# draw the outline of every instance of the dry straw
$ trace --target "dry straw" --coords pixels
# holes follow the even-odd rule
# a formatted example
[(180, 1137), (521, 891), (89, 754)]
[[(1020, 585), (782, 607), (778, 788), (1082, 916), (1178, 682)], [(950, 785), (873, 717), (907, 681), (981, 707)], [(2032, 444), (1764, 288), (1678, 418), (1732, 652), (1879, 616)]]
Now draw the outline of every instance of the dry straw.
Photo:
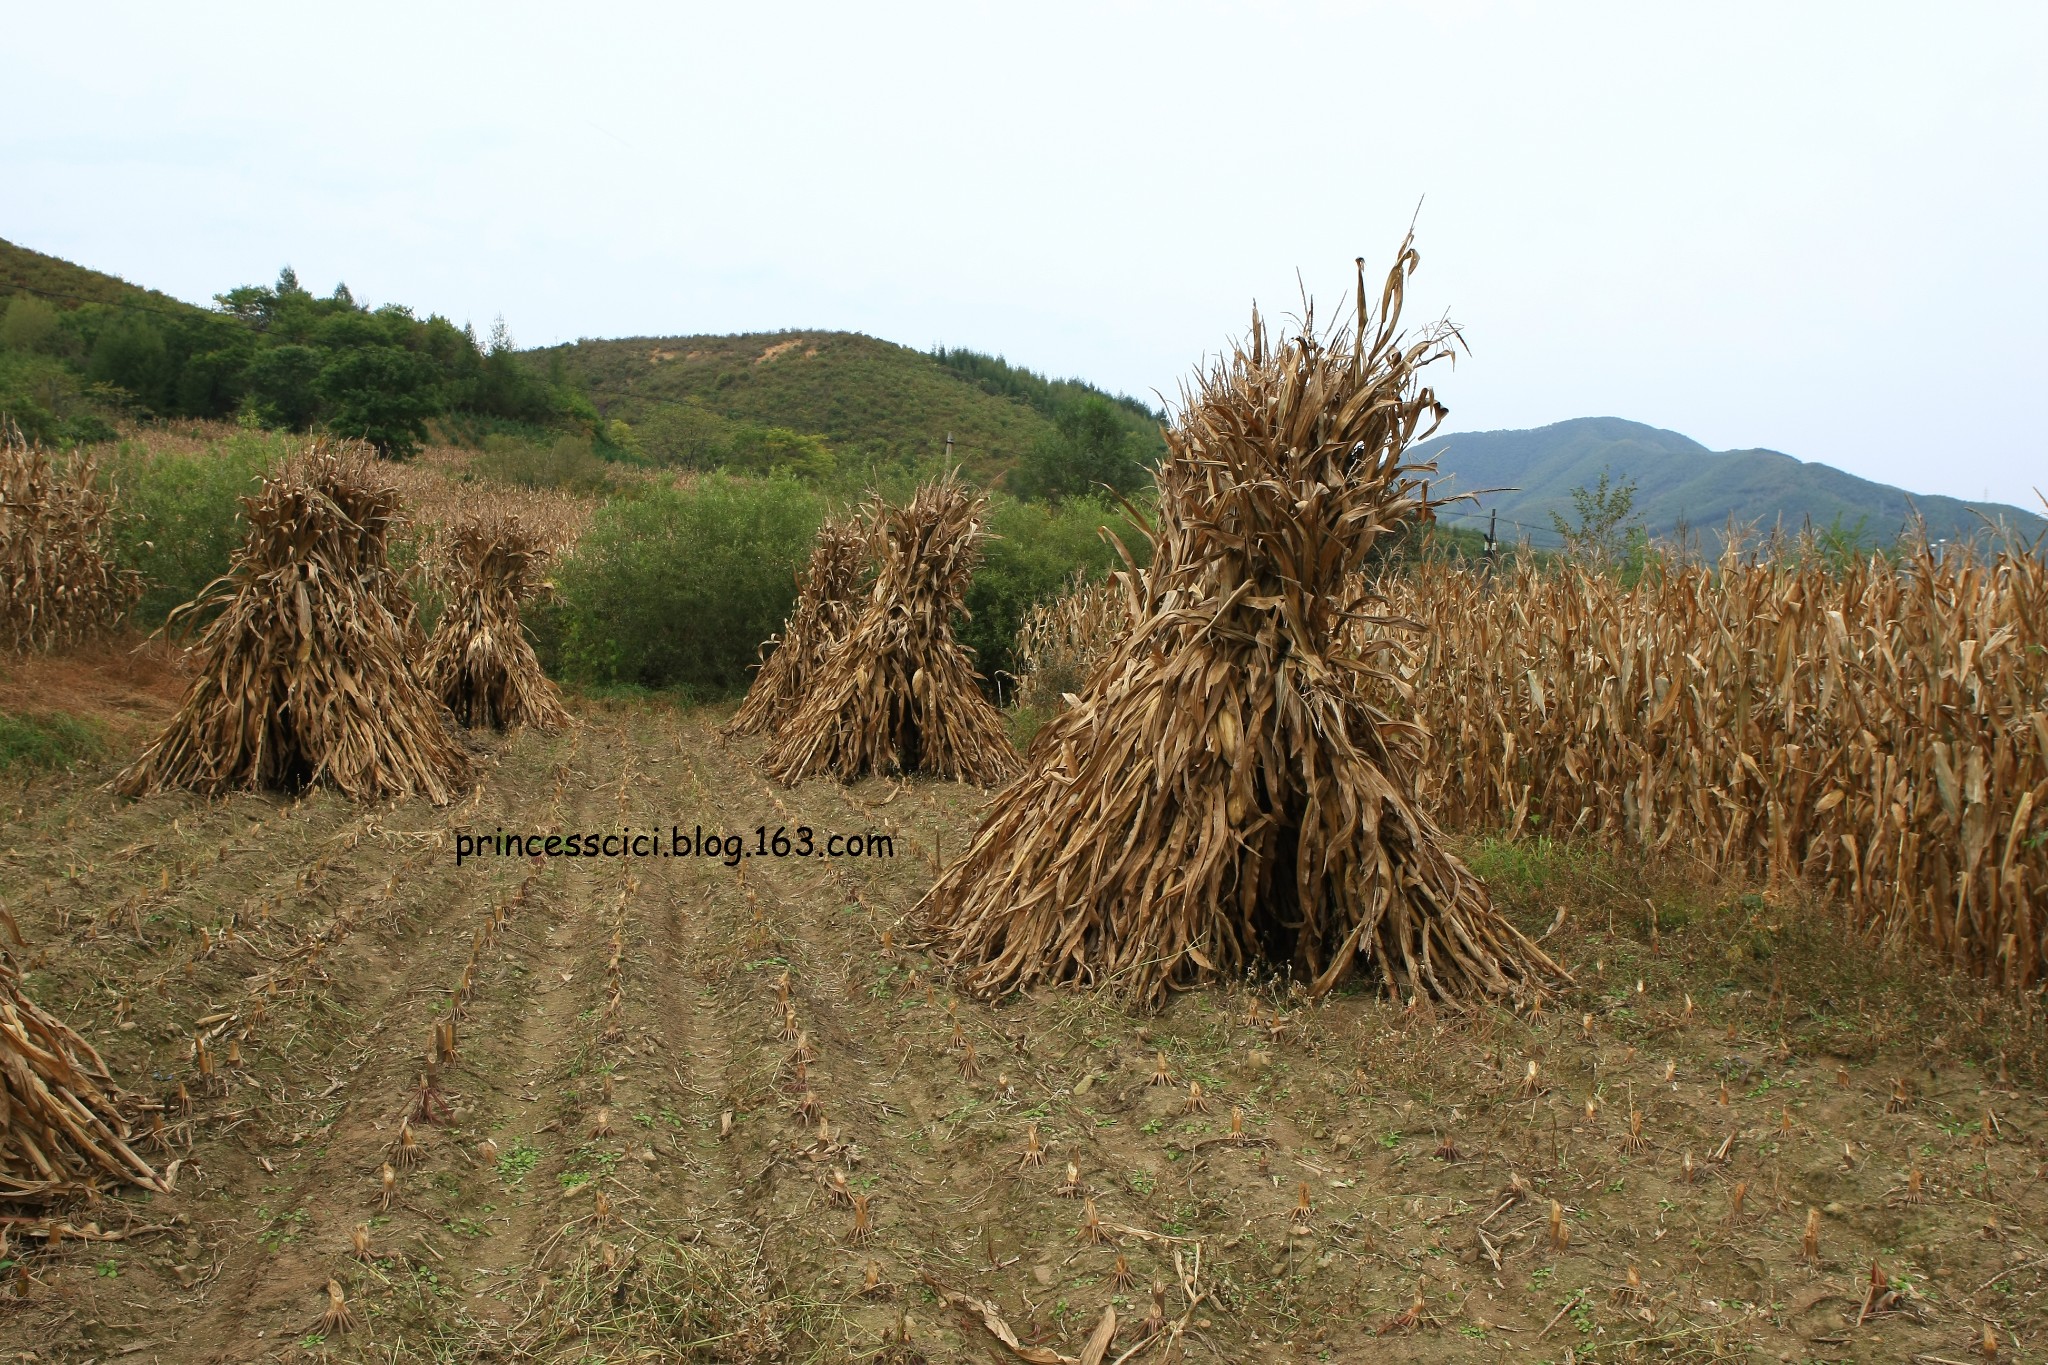
[(235, 789), (291, 789), (323, 781), (362, 801), (418, 795), (445, 805), (467, 773), (467, 758), (436, 701), (413, 673), (409, 637), (417, 634), (410, 602), (385, 553), (399, 518), (400, 497), (362, 448), (316, 444), (288, 463), (242, 506), (249, 530), (228, 574), (172, 616), (173, 622), (217, 608), (190, 654), (191, 686), (167, 728), (112, 785), (130, 797), (180, 787), (213, 794)]
[(1445, 760), (1432, 765), (1431, 808), (1457, 827), (1573, 833), (1656, 855), (1682, 854), (1782, 884), (1798, 878), (1846, 907), (1876, 935), (1925, 942), (1945, 962), (2017, 988), (2037, 985), (2048, 972), (2048, 919), (2037, 912), (2048, 878), (2048, 571), (2038, 551), (2009, 547), (1989, 556), (1921, 550), (1898, 565), (1877, 557), (1838, 568), (1795, 556), (1750, 557), (1732, 549), (1717, 565), (1676, 564), (1631, 586), (1575, 565), (1547, 574), (1525, 564), (1494, 581), (1438, 563), (1386, 583), (1393, 610), (1425, 627), (1400, 680)]
[(808, 775), (828, 773), (850, 783), (872, 773), (923, 772), (990, 786), (1014, 771), (1015, 759), (1001, 715), (981, 694), (969, 654), (952, 637), (951, 618), (958, 612), (980, 553), (986, 502), (950, 476), (920, 487), (908, 505), (892, 508), (875, 501), (869, 512), (876, 578), (846, 639), (827, 653), (798, 705), (778, 729), (765, 757), (770, 774), (791, 785)]
[(527, 726), (550, 731), (568, 723), (569, 716), (553, 683), (545, 676), (520, 623), (519, 605), (541, 589), (549, 555), (540, 534), (512, 515), (482, 514), (462, 520), (449, 531), (440, 550), (442, 588), (447, 604), (427, 645), (420, 670), (428, 688), (463, 725), (504, 730)]
[(1086, 585), (1078, 572), (1065, 595), (1032, 607), (1018, 628), (1014, 652), (1018, 663), (1016, 705), (1026, 711), (1054, 711), (1079, 690), (1092, 669), (1130, 625), (1125, 594), (1116, 582), (1107, 580)]
[[(23, 993), (19, 966), (4, 946), (0, 946), (0, 1203), (38, 1201), (72, 1193), (98, 1175), (161, 1190), (156, 1172), (128, 1146), (129, 1129), (121, 1109), (130, 1102), (113, 1082), (102, 1059), (87, 1041), (66, 1025), (42, 1010)], [(0, 911), (0, 930), (21, 942), (11, 917)]]
[(1557, 976), (1555, 964), (1494, 911), (1480, 882), (1447, 850), (1417, 801), (1421, 738), (1369, 702), (1390, 678), (1379, 657), (1340, 648), (1341, 627), (1374, 607), (1356, 572), (1375, 542), (1427, 510), (1404, 450), (1444, 413), (1418, 371), (1449, 354), (1456, 332), (1438, 325), (1412, 341), (1397, 331), (1404, 284), (1417, 256), (1405, 243), (1373, 315), (1360, 262), (1356, 328), (1319, 338), (1310, 317), (1299, 335), (1273, 343), (1255, 313), (1250, 337), (1197, 383), (1168, 439), (1151, 567), (1120, 575), (1134, 626), (1090, 675), (1078, 701), (1038, 732), (1021, 779), (997, 796), (972, 845), (920, 903), (927, 923), (975, 991), (990, 995), (1047, 981), (1114, 986), (1144, 1004), (1268, 959), (1288, 968), (1318, 994), (1360, 969), (1403, 996), (1525, 996)]
[(97, 467), (90, 456), (79, 450), (67, 460), (55, 460), (9, 424), (0, 428), (0, 649), (19, 651), (62, 647), (111, 629), (135, 602), (142, 586), (139, 574), (116, 568), (107, 557), (104, 541), (113, 517), (112, 495), (101, 489)]
[(821, 528), (808, 564), (799, 579), (797, 600), (780, 636), (768, 642), (769, 651), (741, 707), (726, 728), (729, 734), (774, 733), (784, 719), (793, 714), (832, 650), (849, 635), (863, 603), (862, 581), (868, 560), (870, 530), (857, 518), (827, 520)]

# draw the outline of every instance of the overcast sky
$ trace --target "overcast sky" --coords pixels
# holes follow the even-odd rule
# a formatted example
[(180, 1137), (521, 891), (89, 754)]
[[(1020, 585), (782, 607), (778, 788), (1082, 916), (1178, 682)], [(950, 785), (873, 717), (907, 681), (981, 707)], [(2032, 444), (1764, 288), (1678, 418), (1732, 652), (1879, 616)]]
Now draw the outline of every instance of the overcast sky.
[(2048, 355), (2048, 5), (1462, 5), (602, 5), (95, 6), (0, 1), (10, 84), (0, 131), (0, 236), (197, 301), (293, 264), (306, 285), (488, 325), (501, 312), (522, 345), (604, 336), (822, 328), (858, 330), (913, 346), (966, 345), (1141, 396), (1173, 395), (1195, 362), (1242, 329), (1252, 299), (1281, 314), (1297, 306), (1296, 270), (1327, 306), (1342, 300), (1355, 255), (1381, 274), (1421, 202), (1411, 322), (1447, 312), (1473, 352), (1438, 384), (1456, 430), (1532, 426), (1581, 415), (1617, 415), (1681, 431), (1715, 448), (1770, 447), (1911, 489), (2041, 506)]

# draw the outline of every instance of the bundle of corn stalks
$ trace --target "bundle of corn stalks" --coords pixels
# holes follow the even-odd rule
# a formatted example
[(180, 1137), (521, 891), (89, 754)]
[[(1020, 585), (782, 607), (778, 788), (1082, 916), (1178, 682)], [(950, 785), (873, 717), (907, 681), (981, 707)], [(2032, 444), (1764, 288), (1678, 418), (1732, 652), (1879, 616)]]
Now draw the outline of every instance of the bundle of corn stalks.
[(60, 463), (10, 425), (0, 432), (0, 648), (16, 651), (66, 646), (113, 627), (141, 593), (140, 575), (115, 568), (108, 560), (103, 542), (112, 518), (112, 498), (100, 489), (97, 465), (82, 451)]
[[(74, 1193), (102, 1176), (159, 1190), (163, 1188), (154, 1170), (128, 1146), (129, 1129), (121, 1111), (128, 1098), (116, 1087), (97, 1051), (73, 1030), (41, 1009), (23, 993), (20, 968), (5, 946), (0, 944), (0, 1203), (44, 1200)], [(0, 928), (21, 943), (11, 918), (0, 910)]]
[(861, 585), (869, 553), (870, 531), (858, 518), (826, 521), (820, 530), (809, 562), (798, 581), (798, 597), (780, 637), (767, 642), (768, 653), (743, 703), (725, 731), (730, 734), (774, 733), (784, 719), (793, 714), (833, 648), (848, 636), (862, 604)]
[(1014, 652), (1019, 668), (1015, 701), (1019, 709), (1048, 712), (1058, 709), (1081, 688), (1096, 665), (1130, 627), (1127, 596), (1117, 583), (1108, 579), (1087, 584), (1077, 573), (1065, 595), (1037, 605), (1027, 612), (1016, 634)]
[(242, 506), (249, 529), (228, 575), (174, 614), (172, 624), (217, 608), (189, 655), (194, 680), (166, 730), (111, 785), (130, 797), (180, 787), (213, 794), (239, 788), (292, 789), (323, 781), (362, 801), (419, 794), (445, 805), (468, 770), (467, 756), (410, 663), (407, 635), (418, 633), (408, 598), (385, 553), (399, 516), (400, 497), (363, 448), (315, 445), (288, 463)]
[(1435, 736), (1446, 760), (1432, 765), (1431, 804), (1447, 823), (1478, 831), (1540, 827), (1653, 854), (1676, 848), (1711, 865), (1781, 882), (1799, 879), (1844, 904), (1876, 935), (1927, 943), (1951, 965), (2018, 988), (2048, 977), (2048, 778), (2048, 574), (2038, 550), (2013, 547), (1989, 556), (1921, 551), (1899, 564), (1875, 557), (1838, 568), (1795, 556), (1750, 557), (1732, 549), (1716, 565), (1676, 564), (1631, 586), (1585, 566), (1544, 573), (1525, 563), (1494, 579), (1438, 563), (1386, 581), (1391, 610), (1422, 623), (1421, 644), (1398, 680), (1413, 719)]
[(419, 667), (428, 688), (464, 726), (503, 730), (525, 726), (551, 731), (570, 720), (553, 683), (545, 675), (521, 626), (519, 606), (541, 589), (548, 554), (540, 535), (513, 515), (477, 514), (458, 522), (439, 545), (440, 577), (446, 604)]
[(770, 774), (788, 784), (823, 771), (850, 783), (869, 773), (925, 772), (991, 786), (1012, 771), (1016, 761), (999, 712), (981, 694), (968, 652), (953, 639), (951, 626), (979, 558), (985, 498), (972, 494), (951, 475), (921, 487), (907, 506), (892, 509), (876, 501), (870, 509), (870, 554), (877, 574), (854, 626), (814, 671), (801, 702), (782, 724), (765, 757)]
[(1020, 780), (996, 797), (973, 843), (919, 907), (949, 961), (967, 966), (970, 988), (986, 996), (1047, 981), (1111, 986), (1144, 1005), (1264, 959), (1289, 967), (1318, 994), (1367, 965), (1398, 994), (1461, 998), (1538, 993), (1559, 969), (1493, 909), (1480, 882), (1448, 852), (1416, 800), (1420, 738), (1368, 702), (1384, 665), (1342, 648), (1342, 628), (1373, 605), (1356, 571), (1377, 538), (1428, 512), (1403, 450), (1444, 412), (1417, 372), (1449, 354), (1456, 332), (1439, 325), (1411, 344), (1396, 328), (1413, 247), (1405, 244), (1372, 316), (1360, 262), (1356, 329), (1318, 339), (1313, 324), (1275, 346), (1255, 314), (1249, 339), (1200, 380), (1168, 438), (1151, 566), (1119, 575), (1133, 627), (1091, 674), (1080, 698), (1037, 733)]

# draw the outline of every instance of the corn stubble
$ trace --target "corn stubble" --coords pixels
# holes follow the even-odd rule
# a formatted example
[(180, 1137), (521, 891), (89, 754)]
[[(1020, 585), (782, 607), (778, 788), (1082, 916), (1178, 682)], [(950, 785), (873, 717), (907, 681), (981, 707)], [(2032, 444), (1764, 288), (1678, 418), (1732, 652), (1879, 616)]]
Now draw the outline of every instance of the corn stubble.
[(107, 557), (104, 541), (113, 521), (113, 495), (101, 488), (97, 465), (82, 451), (61, 462), (25, 439), (8, 423), (0, 428), (0, 650), (23, 651), (63, 647), (111, 630), (140, 595), (142, 584), (136, 572), (117, 569)]
[(870, 550), (877, 576), (846, 638), (827, 652), (796, 707), (781, 724), (766, 754), (767, 770), (790, 786), (807, 776), (829, 774), (849, 783), (871, 774), (922, 772), (988, 787), (1005, 779), (1017, 766), (1001, 714), (981, 694), (969, 653), (953, 639), (951, 627), (979, 558), (986, 501), (949, 476), (920, 487), (905, 507), (870, 504)]
[(521, 625), (520, 605), (541, 590), (549, 554), (540, 531), (503, 514), (481, 514), (459, 521), (447, 534), (440, 575), (447, 604), (421, 659), (420, 672), (432, 694), (466, 727), (558, 729), (570, 721), (555, 685), (545, 675)]
[(290, 461), (242, 506), (249, 530), (228, 574), (172, 616), (174, 622), (218, 610), (187, 655), (193, 678), (179, 710), (156, 740), (110, 785), (130, 797), (183, 788), (214, 795), (237, 789), (295, 789), (325, 781), (358, 801), (423, 795), (436, 804), (447, 804), (468, 772), (469, 759), (411, 664), (419, 632), (409, 598), (386, 556), (400, 517), (400, 496), (362, 448), (316, 444)]
[(1357, 571), (1374, 541), (1427, 513), (1420, 484), (1402, 452), (1444, 413), (1418, 372), (1450, 354), (1456, 332), (1438, 325), (1412, 341), (1397, 331), (1403, 288), (1417, 256), (1405, 243), (1373, 316), (1360, 267), (1357, 327), (1272, 341), (1255, 313), (1250, 337), (1197, 383), (1167, 441), (1151, 567), (1118, 575), (1132, 627), (1090, 673), (1077, 701), (1038, 732), (1021, 779), (998, 795), (969, 850), (923, 899), (920, 910), (945, 954), (984, 996), (1049, 982), (1113, 988), (1144, 1005), (1267, 960), (1290, 966), (1318, 995), (1359, 969), (1405, 997), (1531, 996), (1561, 974), (1545, 955), (1494, 911), (1481, 883), (1448, 851), (1417, 800), (1422, 738), (1370, 700), (1393, 682), (1382, 656), (1341, 649), (1342, 626), (1375, 606)]
[(870, 530), (859, 517), (828, 520), (820, 529), (807, 566), (799, 578), (797, 599), (780, 635), (766, 643), (769, 650), (743, 702), (725, 732), (732, 735), (773, 734), (798, 709), (809, 685), (821, 674), (826, 658), (851, 632), (864, 602), (863, 581), (868, 564)]

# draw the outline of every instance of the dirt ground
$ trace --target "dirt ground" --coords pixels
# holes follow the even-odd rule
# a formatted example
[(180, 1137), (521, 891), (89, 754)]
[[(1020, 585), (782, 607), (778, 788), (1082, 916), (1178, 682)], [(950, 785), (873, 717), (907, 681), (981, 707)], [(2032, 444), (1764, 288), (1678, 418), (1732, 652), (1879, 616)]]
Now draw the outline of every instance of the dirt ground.
[[(722, 711), (582, 703), (573, 731), (489, 741), (478, 787), (454, 809), (353, 807), (333, 795), (117, 803), (98, 789), (115, 766), (5, 781), (0, 887), (29, 944), (31, 994), (73, 1021), (156, 1114), (142, 1129), (176, 1188), (14, 1215), (0, 1260), (0, 1358), (46, 1361), (463, 1360), (1954, 1361), (2048, 1356), (2048, 1206), (2039, 1014), (1856, 943), (1820, 911), (1679, 872), (1652, 877), (1545, 845), (1462, 844), (1521, 922), (1575, 972), (1579, 986), (1540, 1015), (1450, 1014), (1355, 993), (1309, 1003), (1275, 980), (1188, 994), (1154, 1017), (1069, 992), (990, 1005), (955, 998), (907, 942), (910, 907), (972, 830), (983, 794), (945, 782), (773, 785), (758, 774), (758, 744), (720, 741)], [(892, 835), (894, 858), (473, 859), (454, 865), (455, 833), (667, 829)], [(452, 1021), (454, 1058), (428, 1071)]]

